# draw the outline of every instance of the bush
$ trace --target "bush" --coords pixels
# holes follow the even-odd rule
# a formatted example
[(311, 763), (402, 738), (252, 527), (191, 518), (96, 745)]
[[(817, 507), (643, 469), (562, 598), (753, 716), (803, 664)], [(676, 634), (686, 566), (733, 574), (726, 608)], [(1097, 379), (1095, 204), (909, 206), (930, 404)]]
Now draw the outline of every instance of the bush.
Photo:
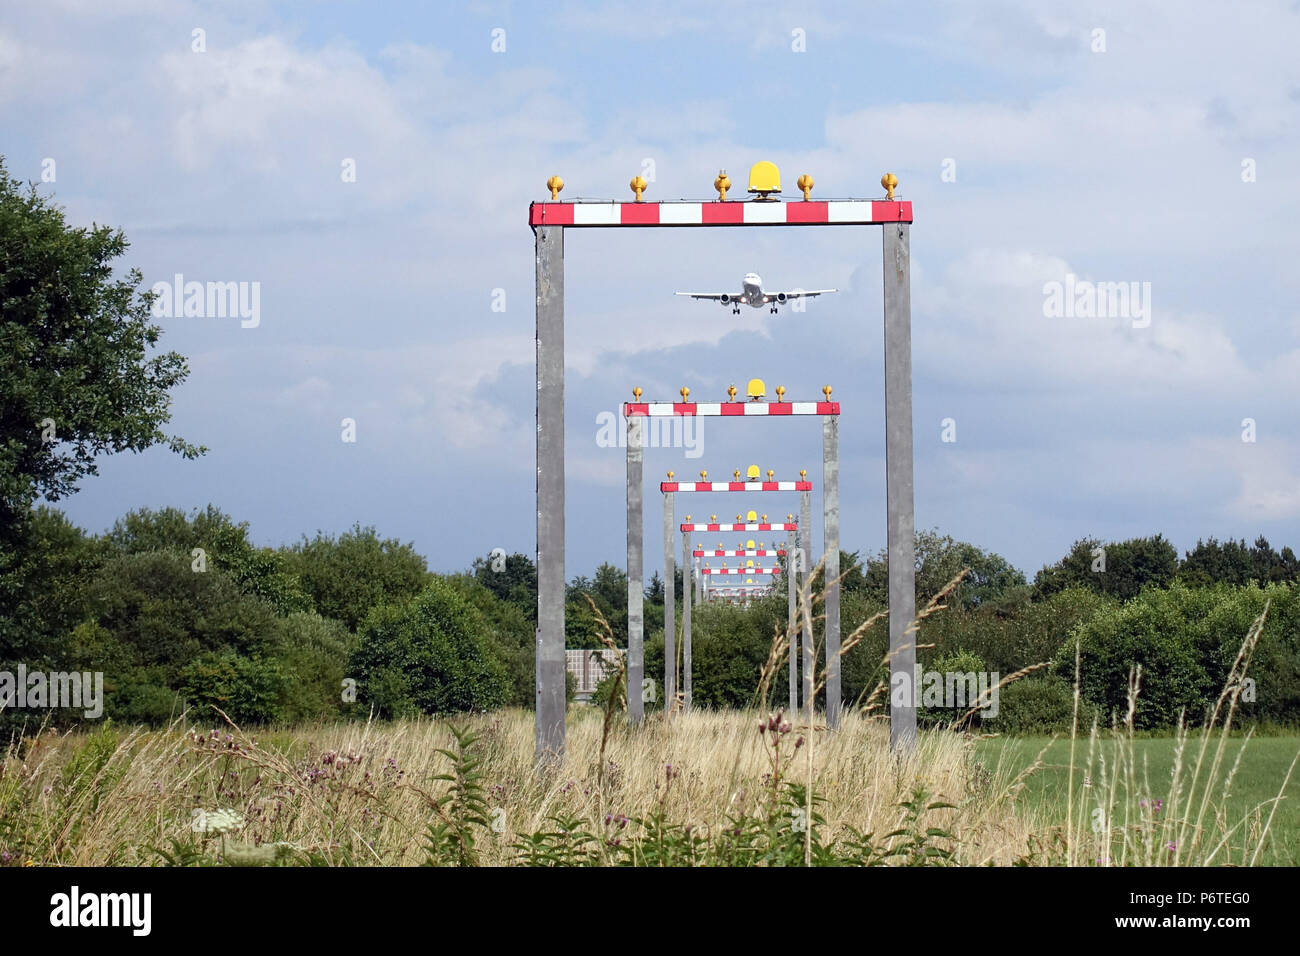
[(336, 538), (319, 532), (310, 540), (305, 538), (292, 548), (280, 552), (287, 570), (295, 575), (321, 615), (341, 621), (350, 630), (355, 631), (371, 610), (385, 604), (399, 603), (418, 594), (428, 581), (426, 561), (410, 544), (403, 544), (395, 539), (380, 539), (373, 527), (362, 528), (359, 524)]
[[(1028, 736), (1070, 733), (1074, 720), (1073, 686), (1063, 678), (1049, 675), (1044, 677), (1031, 676), (1011, 683), (1000, 690), (997, 716), (982, 719), (982, 728), (987, 731), (1020, 736)], [(1085, 699), (1081, 699), (1078, 722), (1080, 735), (1087, 736), (1098, 713), (1097, 707)]]
[[(1190, 723), (1200, 723), (1207, 705), (1217, 692), (1207, 668), (1198, 625), (1221, 597), (1212, 590), (1191, 590), (1177, 584), (1169, 590), (1150, 589), (1124, 605), (1108, 608), (1080, 626), (1077, 633), (1080, 644), (1080, 684), (1083, 695), (1102, 709), (1104, 723), (1124, 719), (1128, 705), (1129, 672), (1137, 663), (1142, 665), (1141, 690), (1135, 713), (1135, 726), (1142, 729), (1174, 726), (1184, 711)], [(1062, 653), (1053, 670), (1057, 675), (1073, 681), (1074, 655)]]
[(350, 660), (349, 674), (358, 680), (358, 702), (386, 717), (491, 709), (503, 704), (509, 687), (504, 667), (493, 653), (483, 616), (464, 598), (454, 583), (437, 578), (418, 596), (405, 604), (380, 606), (371, 612), (358, 630), (358, 645)]
[(296, 613), (277, 621), (270, 653), (289, 677), (276, 710), (277, 720), (295, 722), (338, 717), (343, 710), (343, 682), (355, 637), (340, 623), (312, 613)]
[(482, 616), (486, 625), (486, 632), (494, 654), (502, 664), (507, 678), (507, 690), (504, 705), (535, 708), (535, 612), (529, 615), (523, 607), (512, 600), (502, 599), (470, 575), (455, 575), (447, 579)]
[(230, 650), (217, 654), (206, 654), (186, 666), (181, 672), (179, 689), (196, 719), (219, 717), (214, 710), (204, 713), (210, 708), (218, 708), (238, 725), (269, 723), (279, 717), (281, 699), (285, 696), (291, 678), (276, 660), (257, 657), (243, 657)]

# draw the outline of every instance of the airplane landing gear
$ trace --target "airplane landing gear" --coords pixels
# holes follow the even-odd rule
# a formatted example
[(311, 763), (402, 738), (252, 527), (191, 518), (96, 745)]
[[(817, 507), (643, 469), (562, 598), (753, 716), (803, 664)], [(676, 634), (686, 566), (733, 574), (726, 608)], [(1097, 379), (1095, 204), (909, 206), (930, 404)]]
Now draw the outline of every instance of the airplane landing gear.
[(778, 310), (776, 306), (772, 306), (770, 309), (770, 313), (773, 314), (778, 314)]

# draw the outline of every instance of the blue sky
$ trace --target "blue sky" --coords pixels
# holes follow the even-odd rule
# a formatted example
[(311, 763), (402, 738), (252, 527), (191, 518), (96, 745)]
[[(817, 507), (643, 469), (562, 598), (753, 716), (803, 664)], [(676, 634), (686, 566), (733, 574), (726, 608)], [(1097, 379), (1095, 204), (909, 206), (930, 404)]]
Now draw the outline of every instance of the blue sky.
[[(174, 395), (174, 430), (212, 450), (198, 463), (156, 452), (111, 458), (61, 507), (94, 532), (133, 507), (220, 505), (268, 545), (361, 522), (417, 545), (436, 570), (455, 570), (495, 548), (533, 552), (533, 249), (525, 211), (553, 172), (566, 178), (565, 197), (628, 197), (627, 181), (653, 160), (649, 198), (707, 198), (719, 167), (740, 184), (753, 161), (777, 161), (787, 185), (808, 171), (820, 196), (879, 196), (879, 175), (891, 169), (912, 202), (916, 521), (1003, 554), (1031, 574), (1085, 534), (1114, 539), (1163, 531), (1182, 550), (1209, 534), (1300, 545), (1300, 328), (1297, 217), (1300, 212), (1300, 17), (1294, 4), (1034, 2), (875, 4), (710, 3), (493, 4), (188, 2), (48, 0), (10, 8), (0, 24), (0, 147), (12, 175), (39, 180), (45, 158), (57, 162), (51, 192), (76, 222), (123, 226), (147, 285), (172, 278), (261, 283), (261, 324), (251, 329), (225, 318), (162, 318), (164, 345), (188, 355), (193, 375)], [(569, 576), (623, 557), (623, 452), (597, 445), (598, 419), (642, 387), (648, 397), (719, 398), (754, 375), (810, 399), (828, 382), (841, 402), (841, 537), (846, 548), (876, 552), (884, 540), (880, 237), (877, 229), (572, 231), (567, 242)], [(701, 458), (670, 448), (647, 452), (647, 486), (668, 470), (718, 476), (753, 463), (791, 479), (804, 466), (820, 488), (820, 432), (811, 421), (706, 424)], [(1149, 283), (1153, 319), (1048, 317), (1043, 286), (1070, 273), (1091, 281)], [(730, 289), (751, 269), (771, 287), (839, 287), (801, 313), (743, 315), (671, 296), (678, 289)], [(660, 563), (658, 494), (647, 495), (647, 574)], [(693, 513), (735, 513), (735, 497), (698, 497)], [(794, 507), (776, 497), (744, 504), (776, 515)], [(357, 442), (341, 441), (341, 419), (357, 421)], [(343, 159), (356, 160), (357, 182), (341, 181)], [(957, 442), (941, 441), (943, 419), (955, 419)], [(206, 52), (192, 52), (193, 29), (205, 30)], [(1255, 420), (1256, 441), (1242, 442), (1244, 418)], [(506, 311), (491, 311), (495, 289), (505, 289)], [(491, 51), (496, 28), (505, 29), (505, 52)]]

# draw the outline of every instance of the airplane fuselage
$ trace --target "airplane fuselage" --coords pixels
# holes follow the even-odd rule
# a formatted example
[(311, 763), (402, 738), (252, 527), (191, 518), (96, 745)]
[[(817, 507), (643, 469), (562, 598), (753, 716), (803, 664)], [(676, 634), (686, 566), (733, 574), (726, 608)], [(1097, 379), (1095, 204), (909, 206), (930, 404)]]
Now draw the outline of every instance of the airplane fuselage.
[(760, 276), (755, 273), (747, 273), (742, 280), (742, 286), (746, 301), (753, 308), (761, 308), (765, 305)]

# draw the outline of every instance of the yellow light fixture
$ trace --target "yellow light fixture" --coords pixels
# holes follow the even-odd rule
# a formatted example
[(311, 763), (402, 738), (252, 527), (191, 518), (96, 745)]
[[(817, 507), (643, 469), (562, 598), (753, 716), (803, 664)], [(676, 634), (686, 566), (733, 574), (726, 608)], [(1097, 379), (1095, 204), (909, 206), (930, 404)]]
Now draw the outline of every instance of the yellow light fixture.
[(717, 178), (715, 178), (713, 185), (718, 192), (718, 201), (723, 202), (727, 201), (727, 192), (731, 187), (731, 182), (728, 177), (725, 170), (720, 170)]
[(642, 195), (648, 184), (644, 178), (637, 174), (628, 184), (634, 194), (635, 202), (640, 203), (644, 201)]
[(747, 388), (747, 395), (751, 401), (759, 401), (764, 397), (766, 389), (765, 383), (761, 379), (755, 378), (749, 381)]
[(729, 401), (734, 402), (737, 390), (734, 384), (728, 386), (727, 392), (729, 397)]
[(886, 190), (887, 196), (887, 200), (894, 201), (894, 191), (898, 184), (898, 178), (892, 173), (888, 172), (881, 177), (881, 184)]
[(747, 480), (755, 481), (760, 479), (760, 468), (755, 464), (749, 466), (747, 470)]
[(638, 386), (633, 388), (632, 392), (635, 399), (639, 402), (640, 398), (643, 393), (642, 389)]
[(775, 391), (778, 397), (778, 403), (783, 402), (783, 397), (785, 393), (786, 389), (781, 385), (777, 385)]
[(556, 200), (560, 191), (564, 188), (564, 182), (562, 178), (557, 175), (553, 175), (546, 181), (546, 186), (550, 191), (552, 200)]
[(767, 473), (767, 478), (770, 483), (774, 476), (774, 472), (772, 469), (768, 469), (766, 475)]
[(779, 168), (774, 164), (768, 161), (760, 161), (752, 166), (749, 175), (748, 192), (757, 195), (760, 200), (770, 200), (773, 193), (778, 195), (781, 191)]
[(754, 510), (747, 511), (746, 522), (757, 522), (757, 514)]
[(690, 389), (684, 385), (679, 391), (680, 394), (684, 403), (686, 403), (690, 394)]
[(799, 177), (796, 183), (797, 187), (802, 191), (804, 201), (809, 201), (811, 191), (814, 185), (814, 179), (806, 173)]

